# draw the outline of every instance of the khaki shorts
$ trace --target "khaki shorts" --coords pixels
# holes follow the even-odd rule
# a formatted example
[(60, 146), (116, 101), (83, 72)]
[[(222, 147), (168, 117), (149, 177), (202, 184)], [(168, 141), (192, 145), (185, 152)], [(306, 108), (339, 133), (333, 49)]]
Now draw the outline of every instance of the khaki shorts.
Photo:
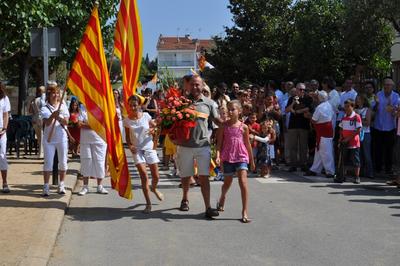
[(200, 176), (209, 176), (210, 169), (211, 155), (211, 149), (209, 146), (203, 147), (193, 148), (189, 147), (177, 146), (177, 157), (176, 159), (180, 177), (187, 177), (194, 176), (195, 172), (195, 160), (197, 165), (197, 174)]

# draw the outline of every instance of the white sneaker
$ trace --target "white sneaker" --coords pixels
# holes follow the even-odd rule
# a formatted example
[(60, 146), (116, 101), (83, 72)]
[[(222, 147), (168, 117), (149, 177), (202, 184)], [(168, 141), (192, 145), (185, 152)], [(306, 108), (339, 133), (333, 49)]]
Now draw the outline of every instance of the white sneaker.
[(58, 194), (66, 194), (65, 186), (64, 185), (60, 185), (58, 188), (58, 192), (57, 190)]
[(78, 194), (78, 195), (82, 196), (87, 194), (89, 192), (88, 187), (84, 186)]
[(42, 196), (46, 197), (49, 196), (50, 192), (49, 191), (49, 186), (44, 185), (43, 187), (43, 191)]
[(97, 193), (102, 194), (108, 194), (108, 191), (101, 185), (100, 184), (97, 188)]
[(7, 184), (3, 184), (2, 193), (10, 193), (10, 189), (8, 185)]
[(270, 178), (270, 174), (265, 174), (267, 175), (262, 176), (267, 179)]

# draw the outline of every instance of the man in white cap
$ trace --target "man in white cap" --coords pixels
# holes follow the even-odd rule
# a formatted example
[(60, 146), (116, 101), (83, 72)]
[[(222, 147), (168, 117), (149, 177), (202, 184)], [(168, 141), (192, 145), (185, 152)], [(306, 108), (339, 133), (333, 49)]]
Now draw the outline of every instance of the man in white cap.
[(329, 178), (334, 178), (335, 174), (335, 168), (333, 148), (333, 142), (334, 132), (332, 122), (335, 116), (331, 105), (328, 101), (329, 95), (324, 91), (318, 91), (317, 95), (318, 95), (319, 104), (316, 109), (312, 117), (312, 123), (316, 131), (317, 141), (315, 154), (313, 164), (309, 171), (308, 171), (303, 175), (308, 176), (314, 176), (321, 173), (322, 169), (325, 169), (326, 176)]

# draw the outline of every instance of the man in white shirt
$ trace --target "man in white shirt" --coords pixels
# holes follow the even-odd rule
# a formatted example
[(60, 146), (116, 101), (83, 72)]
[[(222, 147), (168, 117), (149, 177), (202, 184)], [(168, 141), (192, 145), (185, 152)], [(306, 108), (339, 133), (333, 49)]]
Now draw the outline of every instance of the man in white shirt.
[(0, 169), (2, 177), (2, 193), (9, 193), (10, 191), (7, 181), (7, 176), (8, 164), (6, 156), (7, 133), (6, 133), (8, 125), (10, 108), (10, 103), (9, 99), (5, 94), (5, 86), (0, 82), (0, 113), (1, 111), (0, 118)]
[(338, 108), (341, 102), (340, 95), (336, 89), (335, 88), (336, 85), (334, 80), (333, 79), (329, 77), (325, 77), (322, 81), (322, 89), (328, 93), (328, 101), (331, 105), (334, 113), (334, 118), (332, 121), (333, 128), (335, 129), (336, 125), (336, 117), (338, 112)]
[(332, 107), (328, 100), (329, 97), (326, 91), (318, 91), (318, 99), (320, 103), (317, 107), (312, 117), (312, 122), (316, 131), (317, 141), (316, 150), (313, 163), (309, 171), (305, 172), (305, 176), (314, 176), (321, 173), (322, 169), (325, 169), (326, 174), (328, 178), (334, 178), (335, 173), (335, 169), (333, 147), (333, 139), (334, 133), (331, 120), (332, 121), (334, 114)]
[(43, 158), (43, 141), (42, 143), (43, 128), (42, 117), (41, 119), (40, 112), (41, 108), (46, 105), (45, 87), (44, 86), (40, 86), (37, 90), (36, 95), (37, 96), (31, 103), (29, 107), (29, 113), (32, 114), (32, 123), (38, 143), (38, 151), (39, 155), (38, 156), (39, 158)]
[(353, 100), (354, 102), (357, 96), (357, 92), (353, 89), (353, 82), (351, 78), (347, 78), (345, 82), (343, 87), (343, 91), (340, 96), (340, 105), (338, 106), (339, 112), (338, 116), (337, 117), (337, 121), (341, 121), (344, 115), (344, 103), (349, 99)]

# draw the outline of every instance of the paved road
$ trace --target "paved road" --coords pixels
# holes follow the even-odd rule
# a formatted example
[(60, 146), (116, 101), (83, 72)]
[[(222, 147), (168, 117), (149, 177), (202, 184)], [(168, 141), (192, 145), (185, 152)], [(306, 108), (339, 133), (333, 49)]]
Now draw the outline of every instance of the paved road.
[[(177, 180), (168, 179), (164, 174), (160, 189), (166, 196), (165, 202), (160, 203), (154, 198), (153, 212), (148, 215), (142, 214), (144, 200), (140, 189), (135, 185), (135, 200), (129, 201), (119, 198), (114, 191), (106, 196), (91, 193), (83, 197), (74, 196), (68, 211), (49, 265), (308, 265), (400, 265), (400, 193), (398, 189), (387, 187), (378, 182), (358, 185), (350, 183), (339, 185), (329, 183), (323, 178), (306, 179), (285, 173), (277, 173), (269, 180), (252, 178), (249, 182), (250, 188), (250, 216), (254, 219), (251, 224), (243, 224), (239, 222), (241, 205), (238, 184), (234, 185), (228, 196), (225, 212), (216, 220), (210, 221), (203, 219), (203, 208), (200, 188), (191, 188), (190, 199), (190, 212), (184, 213), (177, 211), (181, 195)], [(221, 184), (220, 182), (212, 182), (212, 202), (216, 203)], [(139, 181), (135, 175), (132, 183), (137, 185)]]

